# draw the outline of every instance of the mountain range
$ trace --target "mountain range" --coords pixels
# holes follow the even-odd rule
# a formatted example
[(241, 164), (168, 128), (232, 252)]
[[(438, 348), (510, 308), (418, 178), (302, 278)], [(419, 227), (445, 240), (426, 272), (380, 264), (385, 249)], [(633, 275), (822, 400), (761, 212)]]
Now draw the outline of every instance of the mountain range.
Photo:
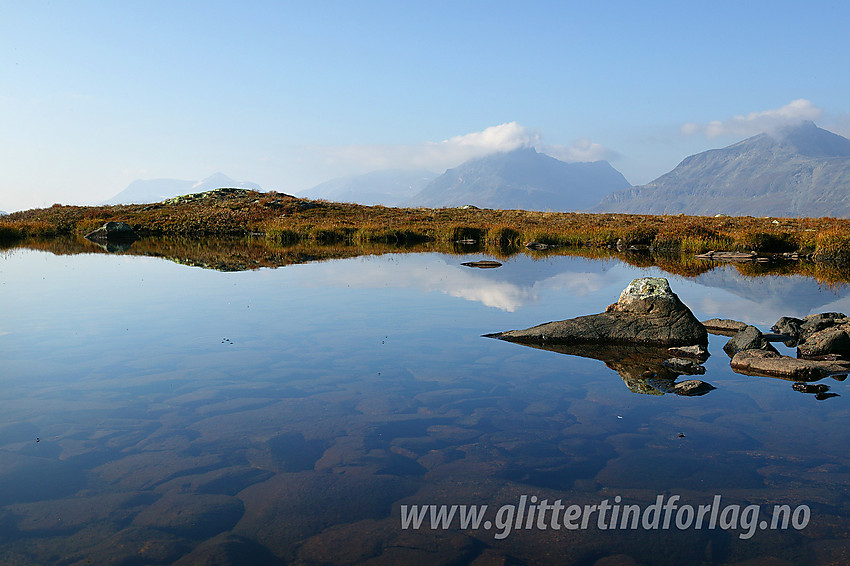
[(223, 187), (232, 188), (242, 188), (259, 191), (263, 191), (259, 185), (249, 182), (237, 182), (222, 173), (216, 173), (199, 181), (191, 181), (172, 179), (135, 180), (122, 191), (101, 204), (107, 205), (124, 204), (137, 204), (159, 202), (167, 199), (186, 194), (203, 192)]
[(686, 158), (673, 170), (647, 184), (618, 191), (604, 198), (592, 211), (652, 214), (738, 215), (799, 217), (850, 217), (850, 140), (818, 127), (813, 122), (808, 121), (754, 136), (724, 148), (706, 151)]
[(438, 175), (434, 172), (423, 169), (409, 170), (390, 169), (375, 171), (360, 175), (337, 178), (320, 184), (300, 193), (300, 196), (312, 199), (322, 199), (339, 202), (355, 202), (359, 204), (372, 205), (399, 206), (421, 190)]

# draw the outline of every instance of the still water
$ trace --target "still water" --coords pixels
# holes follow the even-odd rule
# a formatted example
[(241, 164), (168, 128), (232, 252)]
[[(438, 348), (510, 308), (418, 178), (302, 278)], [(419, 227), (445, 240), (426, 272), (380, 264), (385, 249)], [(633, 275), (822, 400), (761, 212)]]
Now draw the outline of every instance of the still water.
[[(0, 259), (0, 563), (13, 565), (136, 564), (844, 564), (850, 555), (850, 381), (823, 380), (837, 396), (822, 400), (793, 390), (791, 381), (735, 374), (721, 348), (727, 338), (712, 335), (704, 380), (717, 388), (702, 396), (638, 393), (602, 361), (483, 338), (483, 334), (603, 311), (635, 277), (664, 276), (698, 318), (737, 318), (767, 330), (778, 318), (828, 311), (850, 312), (850, 294), (800, 276), (749, 278), (726, 266), (689, 279), (620, 263), (563, 256), (510, 258), (499, 269), (479, 270), (459, 265), (483, 256), (391, 254), (231, 273), (189, 267), (161, 259), (120, 255), (67, 255), (15, 248)], [(426, 505), (488, 505), (479, 528), (432, 525), (428, 514), (419, 528), (401, 528), (406, 513)], [(667, 527), (599, 520), (600, 503), (652, 507), (680, 496)], [(751, 510), (715, 526), (676, 528), (676, 509), (711, 505), (719, 495), (719, 511), (734, 505)], [(598, 507), (581, 529), (551, 520), (544, 503)], [(785, 530), (766, 528), (776, 504), (809, 511)]]

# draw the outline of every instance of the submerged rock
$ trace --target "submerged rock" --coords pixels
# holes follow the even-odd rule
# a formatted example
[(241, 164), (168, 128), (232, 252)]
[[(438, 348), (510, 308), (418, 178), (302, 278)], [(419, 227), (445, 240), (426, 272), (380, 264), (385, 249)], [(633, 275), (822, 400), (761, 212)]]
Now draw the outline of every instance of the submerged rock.
[(667, 349), (668, 353), (676, 357), (692, 358), (701, 361), (701, 362), (707, 360), (710, 354), (705, 346), (699, 345), (694, 345), (690, 346), (675, 346)]
[(734, 371), (748, 375), (758, 375), (779, 377), (803, 381), (815, 381), (833, 374), (844, 374), (850, 371), (850, 362), (836, 361), (819, 361), (793, 358), (789, 356), (783, 356), (775, 352), (760, 350), (747, 350), (735, 354), (731, 361), (731, 366)]
[(770, 352), (779, 353), (755, 326), (747, 326), (731, 338), (723, 348), (726, 353), (731, 357), (740, 352), (750, 350), (762, 350)]
[(135, 241), (138, 237), (130, 225), (122, 222), (107, 222), (101, 227), (85, 235), (86, 239), (97, 242), (127, 243)]
[(662, 365), (668, 369), (676, 373), (690, 375), (700, 375), (705, 374), (706, 370), (697, 360), (685, 358), (671, 358), (663, 361)]
[(682, 396), (701, 396), (715, 389), (715, 387), (708, 383), (698, 380), (688, 380), (676, 383), (673, 385), (673, 393)]
[(648, 384), (662, 393), (673, 394), (683, 396), (701, 396), (715, 389), (711, 384), (695, 379), (678, 382), (656, 378), (650, 378), (646, 380)]
[(523, 330), (515, 330), (491, 334), (485, 336), (514, 342), (552, 344), (595, 343), (640, 344), (665, 346), (707, 344), (707, 333), (705, 328), (671, 290), (665, 278), (641, 278), (633, 280), (621, 294), (618, 301), (608, 307), (604, 313), (583, 316), (571, 319), (547, 323)]

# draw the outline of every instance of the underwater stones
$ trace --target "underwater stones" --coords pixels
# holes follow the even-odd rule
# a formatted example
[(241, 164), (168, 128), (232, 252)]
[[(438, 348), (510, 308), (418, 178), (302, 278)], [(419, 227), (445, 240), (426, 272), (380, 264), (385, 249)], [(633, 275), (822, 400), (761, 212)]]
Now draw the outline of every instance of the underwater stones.
[(86, 239), (97, 242), (126, 243), (135, 241), (138, 237), (130, 225), (122, 222), (107, 222), (101, 227), (85, 235)]
[(243, 503), (237, 498), (224, 495), (192, 493), (180, 493), (178, 494), (167, 494), (146, 508), (134, 519), (133, 524), (138, 527), (153, 528), (194, 539), (204, 539), (230, 529), (243, 517)]
[(552, 344), (591, 343), (623, 343), (672, 346), (679, 345), (707, 344), (707, 333), (705, 328), (671, 290), (665, 278), (641, 278), (633, 280), (621, 294), (619, 300), (608, 307), (604, 313), (583, 316), (571, 319), (547, 323), (523, 330), (515, 330), (485, 335), (491, 337), (514, 342)]
[(748, 325), (742, 330), (736, 334), (724, 345), (723, 350), (731, 357), (740, 352), (750, 350), (761, 350), (778, 353), (771, 344), (756, 327)]

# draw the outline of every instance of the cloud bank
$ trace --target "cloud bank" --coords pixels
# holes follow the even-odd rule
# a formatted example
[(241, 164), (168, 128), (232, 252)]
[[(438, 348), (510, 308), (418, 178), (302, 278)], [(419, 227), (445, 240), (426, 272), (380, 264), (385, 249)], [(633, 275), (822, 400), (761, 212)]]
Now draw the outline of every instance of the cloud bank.
[(456, 136), (440, 141), (426, 141), (418, 144), (396, 145), (309, 146), (300, 149), (302, 163), (310, 163), (318, 161), (317, 165), (326, 170), (348, 175), (359, 174), (382, 169), (425, 169), (438, 172), (457, 166), (467, 160), (499, 152), (505, 152), (527, 147), (534, 147), (539, 151), (565, 161), (593, 161), (616, 158), (618, 154), (586, 138), (577, 139), (571, 146), (545, 145), (539, 132), (513, 122), (508, 122), (479, 131)]
[(684, 135), (704, 134), (708, 138), (713, 138), (721, 136), (731, 136), (746, 137), (773, 130), (779, 127), (808, 120), (817, 121), (823, 114), (823, 110), (815, 106), (808, 99), (797, 99), (780, 108), (750, 113), (745, 116), (739, 115), (723, 121), (712, 121), (705, 124), (687, 123), (682, 126), (681, 130)]

